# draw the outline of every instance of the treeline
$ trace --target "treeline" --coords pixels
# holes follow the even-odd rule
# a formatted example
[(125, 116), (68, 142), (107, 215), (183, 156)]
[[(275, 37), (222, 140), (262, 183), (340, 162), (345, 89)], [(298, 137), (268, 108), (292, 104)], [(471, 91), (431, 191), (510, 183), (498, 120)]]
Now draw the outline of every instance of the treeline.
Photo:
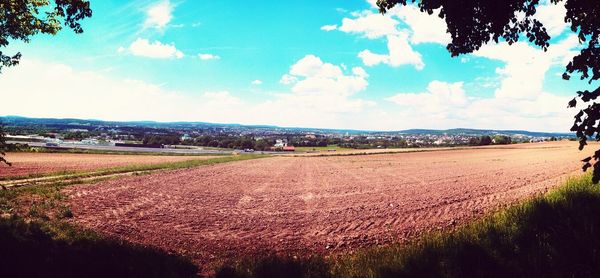
[(275, 140), (265, 139), (258, 139), (258, 140), (253, 137), (247, 136), (240, 137), (230, 136), (213, 136), (208, 135), (204, 136), (201, 136), (188, 140), (183, 141), (181, 144), (188, 145), (223, 148), (236, 149), (253, 149), (259, 151), (264, 151), (268, 150), (275, 144)]
[(342, 141), (338, 138), (307, 138), (303, 136), (295, 136), (297, 137), (292, 137), (288, 138), (289, 144), (290, 145), (292, 145), (296, 147), (325, 147), (329, 145), (337, 145)]
[(406, 140), (398, 137), (393, 137), (389, 139), (367, 139), (366, 137), (362, 137), (358, 136), (360, 137), (356, 137), (349, 141), (342, 142), (338, 144), (340, 147), (347, 148), (362, 149), (385, 148), (405, 148), (409, 146)]
[(179, 135), (148, 135), (144, 137), (142, 141), (144, 145), (177, 145), (181, 143), (181, 139), (180, 139)]

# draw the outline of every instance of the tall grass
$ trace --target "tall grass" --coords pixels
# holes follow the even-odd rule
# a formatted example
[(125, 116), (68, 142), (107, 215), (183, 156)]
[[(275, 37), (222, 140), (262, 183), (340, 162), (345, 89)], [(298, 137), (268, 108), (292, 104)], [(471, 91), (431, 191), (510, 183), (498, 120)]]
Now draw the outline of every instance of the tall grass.
[[(570, 179), (558, 189), (543, 196), (532, 199), (461, 228), (454, 232), (431, 234), (410, 245), (398, 245), (360, 250), (353, 255), (347, 255), (331, 259), (314, 259), (309, 260), (271, 257), (262, 259), (248, 259), (235, 265), (224, 267), (217, 272), (219, 277), (425, 277), (600, 277), (600, 185), (592, 185), (590, 174), (579, 178)], [(265, 269), (273, 271), (268, 274)]]

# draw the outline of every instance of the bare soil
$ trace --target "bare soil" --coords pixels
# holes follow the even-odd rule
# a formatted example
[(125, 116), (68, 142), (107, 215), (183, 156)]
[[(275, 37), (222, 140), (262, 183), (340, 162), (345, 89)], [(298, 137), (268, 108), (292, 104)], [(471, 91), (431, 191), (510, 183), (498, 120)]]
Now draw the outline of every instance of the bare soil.
[(155, 246), (167, 251), (190, 256), (202, 267), (211, 267), (221, 261), (268, 253), (306, 256), (312, 254), (334, 255), (349, 252), (357, 248), (405, 241), (432, 230), (447, 229), (528, 197), (547, 191), (566, 177), (579, 171), (584, 153), (577, 150), (575, 141), (513, 145), (505, 147), (371, 155), (318, 157), (278, 157), (213, 165), (110, 180), (91, 185), (80, 185), (65, 189), (74, 215), (74, 221), (102, 233), (146, 245)]
[(63, 172), (69, 172), (93, 170), (122, 166), (149, 164), (156, 164), (160, 163), (181, 161), (193, 159), (213, 158), (209, 156), (204, 157), (194, 156), (173, 156), (135, 155), (120, 155), (98, 154), (80, 154), (58, 153), (38, 153), (18, 152), (16, 153), (7, 153), (6, 159), (12, 163), (11, 167), (4, 164), (0, 164), (0, 178), (25, 176), (35, 174), (45, 174)]

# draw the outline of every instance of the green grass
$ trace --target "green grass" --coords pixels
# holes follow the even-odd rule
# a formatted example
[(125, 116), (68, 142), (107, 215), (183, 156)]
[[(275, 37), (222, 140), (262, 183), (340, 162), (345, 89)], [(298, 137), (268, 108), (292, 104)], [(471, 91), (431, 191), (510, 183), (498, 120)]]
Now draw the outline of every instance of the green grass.
[(56, 177), (60, 179), (64, 176), (69, 176), (69, 178), (84, 178), (132, 172), (160, 170), (170, 170), (194, 167), (229, 162), (267, 157), (267, 155), (243, 154), (245, 155), (229, 156), (215, 156), (215, 158), (205, 159), (193, 159), (181, 161), (160, 163), (156, 164), (140, 164), (114, 167), (92, 171), (65, 171), (43, 174), (32, 174), (24, 176), (14, 177), (8, 177), (0, 178), (0, 181), (19, 180), (23, 179), (49, 177)]
[(218, 277), (600, 277), (600, 185), (592, 185), (590, 174), (579, 178), (571, 179), (559, 188), (549, 193), (504, 210), (451, 232), (430, 234), (418, 241), (409, 245), (396, 245), (359, 250), (354, 255), (346, 255), (331, 259), (316, 258), (308, 259), (297, 259), (281, 257), (252, 258), (221, 268), (218, 272)]
[(348, 148), (344, 148), (337, 145), (329, 145), (326, 147), (295, 147), (295, 151), (300, 152), (320, 151), (326, 151), (333, 150), (337, 151), (348, 150), (353, 150), (355, 149)]

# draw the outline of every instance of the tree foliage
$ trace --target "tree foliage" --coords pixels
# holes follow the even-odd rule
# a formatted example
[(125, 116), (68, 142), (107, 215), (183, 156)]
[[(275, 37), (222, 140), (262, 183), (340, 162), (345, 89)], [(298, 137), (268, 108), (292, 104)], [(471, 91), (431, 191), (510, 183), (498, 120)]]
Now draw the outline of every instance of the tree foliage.
[[(31, 36), (42, 33), (54, 35), (62, 29), (63, 25), (68, 27), (76, 33), (83, 33), (80, 21), (92, 15), (90, 4), (87, 0), (0, 0), (0, 49), (8, 46), (11, 41), (19, 40), (28, 43)], [(10, 55), (0, 50), (0, 73), (2, 68), (17, 65), (22, 55), (18, 52)]]
[[(453, 40), (446, 47), (452, 56), (469, 53), (477, 50), (483, 45), (489, 42), (497, 42), (502, 39), (512, 45), (520, 39), (524, 38), (545, 50), (550, 46), (549, 42), (551, 38), (543, 24), (534, 17), (539, 0), (420, 0), (377, 0), (377, 4), (382, 14), (397, 5), (406, 5), (410, 2), (416, 3), (422, 12), (426, 12), (431, 15), (435, 13), (446, 21), (447, 31)], [(600, 1), (594, 0), (550, 0), (552, 4), (564, 4), (567, 11), (564, 21), (569, 24), (572, 32), (576, 33), (582, 46), (581, 50), (566, 66), (562, 79), (569, 80), (574, 74), (582, 80), (586, 80), (591, 84), (600, 78)], [(600, 87), (592, 91), (585, 90), (577, 92), (577, 96), (566, 105), (571, 108), (576, 107), (579, 101), (584, 108), (577, 113), (571, 131), (575, 132), (580, 142), (579, 150), (583, 149), (589, 139), (600, 141), (600, 105), (594, 101), (600, 96)], [(594, 155), (584, 159), (583, 171), (593, 166), (594, 172), (593, 182), (600, 182), (600, 149)]]

